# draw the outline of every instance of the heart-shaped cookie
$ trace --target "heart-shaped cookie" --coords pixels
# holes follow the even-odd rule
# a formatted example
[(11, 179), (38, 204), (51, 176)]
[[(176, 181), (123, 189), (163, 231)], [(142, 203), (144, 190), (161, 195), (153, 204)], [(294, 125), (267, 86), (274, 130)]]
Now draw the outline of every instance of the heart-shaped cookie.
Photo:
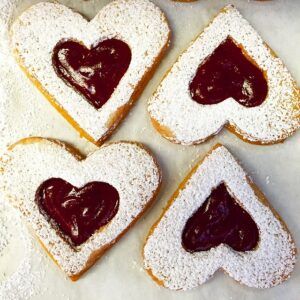
[(161, 180), (160, 171), (153, 157), (141, 144), (126, 142), (112, 143), (104, 146), (90, 155), (85, 159), (74, 152), (74, 150), (57, 141), (38, 138), (30, 138), (21, 141), (11, 147), (3, 165), (3, 192), (22, 213), (28, 223), (34, 230), (38, 238), (45, 247), (52, 258), (72, 280), (76, 280), (84, 272), (133, 225), (143, 212), (155, 199)]
[(149, 79), (155, 67), (162, 57), (168, 45), (170, 31), (165, 16), (154, 4), (147, 0), (116, 0), (106, 6), (89, 22), (79, 14), (66, 7), (56, 3), (41, 2), (31, 7), (21, 14), (14, 23), (11, 30), (11, 44), (17, 61), (30, 79), (54, 106), (84, 137), (97, 144), (102, 143), (123, 118)]
[(286, 226), (275, 211), (270, 206), (264, 196), (252, 182), (228, 150), (223, 145), (217, 145), (203, 160), (198, 163), (180, 185), (170, 200), (160, 219), (155, 223), (150, 231), (143, 251), (145, 268), (155, 281), (164, 286), (171, 289), (191, 289), (207, 281), (218, 269), (222, 269), (235, 280), (250, 287), (267, 288), (277, 285), (288, 279), (294, 267), (296, 259), (296, 246)]
[(149, 101), (148, 108), (154, 127), (166, 138), (173, 142), (187, 145), (200, 143), (217, 133), (225, 126), (247, 142), (262, 144), (270, 144), (282, 141), (295, 132), (300, 127), (300, 94), (295, 81), (281, 61), (264, 42), (258, 34), (233, 6), (226, 6), (203, 32), (194, 40), (190, 46), (178, 59), (164, 79), (153, 96)]

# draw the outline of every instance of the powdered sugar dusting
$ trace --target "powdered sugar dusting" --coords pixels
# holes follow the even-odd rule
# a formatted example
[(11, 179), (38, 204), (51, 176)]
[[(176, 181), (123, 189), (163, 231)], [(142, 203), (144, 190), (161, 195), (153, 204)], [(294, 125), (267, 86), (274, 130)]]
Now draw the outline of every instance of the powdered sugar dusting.
[[(22, 256), (19, 263), (13, 273), (4, 273), (5, 268), (5, 264), (1, 263), (0, 294), (0, 299), (11, 300), (26, 300), (40, 293), (45, 270), (37, 268), (33, 268), (33, 263), (32, 259), (34, 256), (35, 265), (40, 267), (39, 260), (40, 253), (34, 247), (32, 239), (21, 218), (17, 211), (10, 206), (2, 197), (0, 200), (0, 259), (6, 260), (9, 249), (13, 240), (18, 239), (18, 245), (22, 247)], [(28, 128), (23, 128), (19, 130), (11, 125), (8, 115), (13, 105), (11, 100), (16, 98), (10, 94), (16, 93), (16, 90), (23, 94), (22, 100), (34, 98), (34, 92), (27, 93), (28, 89), (26, 85), (28, 80), (22, 77), (17, 85), (15, 81), (10, 81), (11, 76), (18, 71), (9, 51), (8, 31), (10, 26), (15, 9), (20, 0), (2, 0), (0, 4), (0, 35), (1, 39), (0, 48), (0, 66), (1, 70), (0, 77), (0, 130), (1, 134), (0, 141), (0, 151), (3, 151), (7, 145), (15, 140), (15, 137), (21, 137), (24, 131), (29, 135)], [(36, 120), (41, 116), (35, 115), (28, 116), (29, 111), (23, 112), (24, 120)], [(26, 87), (23, 89), (19, 85)], [(15, 118), (12, 122), (16, 123)], [(16, 76), (19, 78), (21, 74)], [(16, 256), (16, 252), (12, 255)]]
[[(60, 138), (69, 142), (74, 142), (78, 137), (77, 133), (73, 131), (63, 119), (54, 110), (50, 105), (44, 101), (44, 97), (33, 85), (20, 69), (11, 54), (9, 47), (8, 32), (10, 23), (11, 23), (16, 12), (16, 7), (20, 0), (9, 0), (5, 1), (1, 1), (0, 8), (0, 36), (1, 40), (0, 47), (0, 116), (0, 153), (9, 145), (26, 136), (43, 136)], [(67, 130), (60, 130), (62, 126)], [(45, 119), (45, 114), (48, 117)], [(89, 148), (93, 148), (91, 145)]]
[[(110, 144), (99, 149), (83, 161), (78, 162), (72, 154), (56, 143), (44, 139), (32, 143), (16, 146), (5, 160), (3, 177), (4, 187), (4, 192), (11, 200), (14, 205), (19, 208), (42, 242), (64, 271), (70, 276), (77, 274), (84, 269), (89, 258), (94, 251), (115, 242), (116, 238), (131, 224), (147, 205), (154, 195), (160, 183), (160, 173), (152, 157), (142, 148), (136, 144), (128, 143), (118, 143)], [(53, 177), (61, 178), (78, 187), (82, 187), (89, 182), (96, 181), (101, 181), (109, 183), (117, 189), (120, 196), (120, 202), (118, 211), (112, 220), (106, 226), (96, 233), (86, 242), (74, 249), (60, 237), (39, 211), (38, 207), (34, 200), (36, 191), (42, 182)]]
[[(233, 6), (227, 6), (179, 58), (159, 87), (154, 96), (150, 99), (148, 109), (151, 117), (171, 131), (174, 136), (168, 138), (174, 142), (185, 144), (199, 143), (216, 133), (227, 123), (234, 126), (236, 131), (249, 141), (257, 141), (261, 143), (269, 143), (282, 140), (291, 135), (300, 125), (299, 117), (300, 105), (300, 95), (294, 80), (279, 58), (274, 57), (270, 50), (258, 34)], [(248, 108), (238, 104), (234, 99), (230, 98), (216, 105), (202, 105), (192, 100), (189, 91), (189, 83), (194, 76), (198, 67), (228, 36), (232, 38), (245, 49), (248, 54), (259, 66), (265, 72), (269, 89), (267, 97), (262, 105), (252, 108)]]
[[(6, 216), (2, 216), (2, 211), (0, 210), (0, 247), (0, 257), (4, 256), (3, 255), (3, 253), (9, 242), (12, 236), (12, 234), (13, 233), (9, 232), (7, 225), (8, 225)], [(0, 207), (2, 206), (0, 201)]]
[[(259, 200), (251, 187), (244, 171), (225, 147), (221, 146), (209, 154), (180, 191), (176, 199), (164, 215), (148, 239), (144, 249), (145, 268), (150, 269), (154, 276), (161, 280), (165, 286), (171, 289), (182, 289), (187, 290), (205, 282), (220, 268), (224, 269), (231, 277), (240, 282), (251, 287), (266, 288), (279, 284), (284, 280), (289, 277), (294, 267), (296, 256), (295, 252), (296, 247), (289, 233), (278, 219), (273, 215), (272, 211)], [(237, 252), (222, 244), (208, 251), (198, 252), (192, 254), (185, 251), (181, 244), (181, 233), (188, 219), (202, 204), (210, 194), (212, 189), (218, 186), (221, 182), (225, 183), (231, 193), (251, 216), (258, 226), (260, 237), (258, 248), (253, 251)]]
[(31, 296), (39, 294), (41, 292), (41, 288), (44, 275), (44, 271), (41, 269), (37, 270), (32, 268), (32, 258), (34, 256), (35, 264), (39, 265), (39, 258), (40, 254), (34, 247), (33, 242), (21, 219), (20, 215), (11, 207), (0, 199), (0, 258), (5, 254), (5, 250), (9, 245), (12, 239), (15, 238), (16, 232), (19, 238), (18, 241), (21, 245), (22, 249), (22, 258), (16, 270), (11, 275), (4, 275), (4, 279), (0, 281), (0, 299), (11, 300), (25, 300), (30, 299)]
[[(0, 36), (4, 38), (1, 40), (0, 49), (0, 55), (4, 50), (5, 52), (3, 45), (8, 46), (8, 30), (12, 20), (12, 16), (17, 5), (20, 1), (21, 0), (2, 0), (0, 4)], [(8, 49), (8, 47), (5, 48)]]
[[(133, 93), (143, 76), (151, 67), (168, 41), (169, 35), (169, 28), (163, 13), (153, 4), (146, 0), (117, 0), (104, 7), (92, 21), (88, 22), (80, 15), (75, 13), (68, 8), (59, 4), (47, 3), (40, 3), (31, 7), (21, 15), (12, 27), (12, 47), (17, 53), (18, 59), (25, 67), (43, 86), (69, 114), (93, 139), (97, 141), (106, 134), (112, 125), (108, 125), (111, 116), (119, 108), (130, 102)], [(78, 93), (71, 87), (67, 86), (57, 75), (52, 65), (52, 52), (57, 43), (64, 39), (77, 39), (89, 47), (97, 42), (110, 38), (117, 38), (127, 43), (131, 49), (132, 60), (128, 69), (108, 102), (98, 110), (93, 107)]]

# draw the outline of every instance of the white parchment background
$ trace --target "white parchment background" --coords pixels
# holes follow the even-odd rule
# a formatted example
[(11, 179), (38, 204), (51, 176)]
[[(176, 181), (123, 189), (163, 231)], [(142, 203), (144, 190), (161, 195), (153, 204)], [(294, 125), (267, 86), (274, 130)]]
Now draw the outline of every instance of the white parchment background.
[[(152, 0), (163, 9), (169, 20), (173, 34), (171, 48), (134, 108), (115, 133), (109, 140), (134, 140), (142, 142), (149, 146), (159, 160), (163, 173), (163, 185), (156, 203), (152, 208), (120, 242), (114, 247), (87, 273), (76, 283), (70, 282), (65, 276), (42, 251), (30, 251), (34, 270), (43, 270), (43, 278), (36, 278), (32, 287), (33, 291), (31, 299), (54, 299), (58, 300), (71, 299), (152, 299), (201, 299), (205, 300), (224, 299), (275, 299), (300, 300), (300, 263), (297, 264), (290, 280), (280, 286), (267, 290), (257, 290), (242, 286), (221, 272), (216, 273), (214, 277), (205, 284), (189, 292), (173, 292), (156, 285), (143, 270), (141, 252), (144, 240), (150, 227), (160, 214), (166, 202), (193, 164), (207, 152), (217, 142), (224, 143), (241, 162), (255, 182), (267, 196), (274, 207), (281, 215), (288, 225), (299, 246), (300, 240), (300, 131), (282, 144), (271, 146), (256, 146), (245, 143), (225, 130), (210, 141), (197, 146), (185, 147), (173, 144), (165, 140), (152, 128), (146, 110), (146, 103), (167, 70), (189, 43), (224, 5), (232, 2), (251, 23), (285, 63), (299, 84), (300, 81), (300, 0), (274, 0), (265, 2), (241, 0), (200, 0), (194, 3), (175, 3), (169, 0)], [(95, 149), (93, 145), (81, 138), (60, 115), (56, 112), (19, 71), (10, 55), (5, 38), (7, 34), (7, 20), (12, 12), (14, 17), (31, 4), (40, 1), (20, 0), (16, 10), (4, 13), (6, 0), (0, 0), (0, 87), (2, 91), (0, 99), (0, 115), (3, 110), (10, 112), (6, 118), (0, 117), (0, 146), (2, 150), (9, 144), (20, 138), (32, 135), (59, 138), (72, 144), (86, 154)], [(13, 273), (22, 257), (22, 242), (14, 239), (9, 251), (0, 260), (0, 287), (5, 274)], [(59, 2), (74, 8), (90, 18), (110, 0), (63, 0)], [(35, 242), (34, 247), (40, 247)]]

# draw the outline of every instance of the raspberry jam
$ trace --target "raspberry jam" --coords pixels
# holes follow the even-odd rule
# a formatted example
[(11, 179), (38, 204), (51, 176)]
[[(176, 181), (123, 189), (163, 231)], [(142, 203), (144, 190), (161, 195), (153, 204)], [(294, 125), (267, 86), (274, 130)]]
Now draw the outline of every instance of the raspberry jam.
[(190, 83), (189, 88), (192, 99), (200, 104), (206, 105), (217, 104), (229, 98), (233, 98), (240, 104), (246, 107), (253, 107), (261, 105), (264, 101), (268, 92), (268, 87), (267, 82), (262, 71), (246, 57), (243, 52), (229, 36), (225, 41), (218, 46), (210, 56), (206, 58), (198, 68), (196, 74)]
[(188, 220), (185, 225), (182, 235), (182, 245), (185, 250), (191, 253), (201, 251), (206, 251), (223, 243), (226, 244), (236, 251), (248, 251), (253, 250), (257, 247), (259, 239), (259, 231), (256, 224), (251, 217), (236, 201), (229, 193), (224, 183), (221, 183), (218, 187), (214, 189), (202, 205)]
[(51, 178), (42, 183), (39, 187), (36, 192), (35, 200), (42, 214), (49, 220), (52, 225), (62, 233), (62, 237), (73, 246), (78, 246), (85, 242), (89, 237), (103, 226), (110, 222), (116, 214), (119, 207), (119, 193), (114, 187), (107, 183), (101, 182), (91, 182), (80, 188), (75, 187), (61, 178)]
[(109, 99), (130, 65), (131, 59), (131, 51), (128, 45), (123, 41), (116, 39), (107, 39), (95, 45), (90, 50), (78, 42), (71, 40), (61, 41), (54, 48), (52, 56), (52, 64), (58, 76), (67, 84), (72, 87), (78, 92), (83, 95), (92, 106), (97, 109), (101, 108)]

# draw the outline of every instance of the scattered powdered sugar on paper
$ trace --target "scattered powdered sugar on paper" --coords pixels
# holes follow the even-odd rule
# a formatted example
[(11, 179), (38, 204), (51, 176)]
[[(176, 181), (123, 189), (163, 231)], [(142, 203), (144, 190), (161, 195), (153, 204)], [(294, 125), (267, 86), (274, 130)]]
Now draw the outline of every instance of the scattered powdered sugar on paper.
[[(0, 33), (1, 37), (3, 35), (7, 37), (8, 31), (9, 26), (12, 20), (11, 19), (12, 16), (15, 8), (20, 0), (1, 0), (0, 7)], [(0, 48), (3, 43), (3, 42), (7, 42), (7, 39), (6, 41), (2, 39), (1, 40)]]
[(19, 246), (22, 252), (22, 259), (14, 272), (9, 275), (4, 275), (4, 279), (0, 281), (0, 299), (11, 300), (28, 300), (31, 296), (36, 295), (41, 291), (43, 278), (45, 273), (44, 269), (33, 269), (33, 259), (34, 257), (35, 263), (41, 259), (41, 253), (34, 246), (33, 239), (22, 221), (19, 213), (4, 201), (0, 199), (0, 258), (5, 255), (5, 251), (13, 237), (17, 232), (18, 236)]
[[(0, 116), (0, 152), (4, 151), (6, 147), (17, 139), (35, 133), (43, 132), (43, 127), (41, 131), (35, 130), (36, 126), (33, 126), (34, 120), (42, 120), (43, 116), (38, 113), (40, 111), (34, 109), (34, 104), (32, 104), (32, 109), (23, 110), (22, 115), (12, 114), (12, 111), (18, 111), (14, 108), (25, 105), (21, 101), (34, 101), (39, 96), (33, 88), (31, 88), (27, 78), (20, 71), (10, 54), (8, 36), (9, 27), (16, 7), (20, 0), (1, 0), (0, 7), (0, 36), (1, 40), (0, 47)], [(6, 255), (6, 251), (13, 239), (18, 235), (18, 245), (22, 252), (22, 257), (19, 264), (13, 272), (8, 274), (1, 273), (0, 288), (0, 300), (27, 300), (32, 296), (38, 294), (41, 290), (43, 277), (45, 269), (37, 267), (33, 269), (33, 256), (35, 265), (39, 267), (39, 261), (41, 254), (38, 249), (35, 249), (32, 238), (24, 223), (22, 222), (20, 214), (8, 204), (5, 199), (0, 198), (0, 259), (5, 259)], [(23, 123), (18, 120), (18, 117), (22, 119)], [(43, 122), (38, 123), (43, 125)], [(19, 124), (19, 126), (14, 125)]]
[(1, 213), (2, 212), (1, 203), (0, 204), (0, 257), (1, 257), (5, 254), (3, 253), (6, 248), (8, 244), (10, 239), (12, 236), (11, 232), (9, 232), (8, 227), (7, 217), (4, 215), (3, 217)]
[(49, 115), (50, 122), (44, 120), (45, 107), (45, 102), (42, 95), (32, 85), (20, 69), (11, 54), (9, 47), (8, 32), (14, 10), (17, 4), (21, 0), (6, 0), (0, 4), (0, 36), (1, 40), (0, 47), (0, 116), (0, 152), (4, 151), (8, 145), (23, 137), (31, 135), (42, 135), (50, 133), (51, 125), (51, 119)]

